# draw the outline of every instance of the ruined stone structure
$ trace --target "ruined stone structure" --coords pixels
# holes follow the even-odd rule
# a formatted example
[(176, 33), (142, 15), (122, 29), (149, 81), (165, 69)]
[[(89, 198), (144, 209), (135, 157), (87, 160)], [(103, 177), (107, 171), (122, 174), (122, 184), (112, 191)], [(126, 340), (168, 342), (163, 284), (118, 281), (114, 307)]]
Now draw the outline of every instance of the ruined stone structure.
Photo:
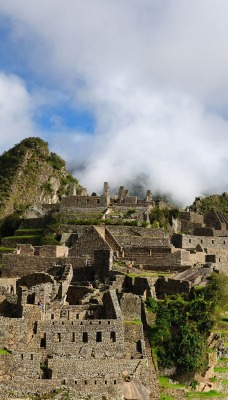
[[(139, 297), (131, 294), (121, 294), (119, 300), (115, 291), (106, 291), (101, 297), (99, 290), (92, 287), (85, 292), (79, 287), (72, 287), (71, 282), (74, 274), (71, 265), (64, 267), (56, 267), (47, 272), (30, 274), (17, 280), (17, 302), (12, 303), (11, 307), (14, 318), (5, 318), (3, 309), (1, 313), (0, 346), (7, 349), (10, 353), (3, 358), (1, 375), (0, 388), (15, 390), (20, 394), (49, 391), (59, 387), (66, 388), (79, 397), (90, 394), (104, 396), (108, 399), (123, 399), (127, 392), (137, 393), (138, 399), (159, 399), (159, 394), (155, 370), (153, 370), (153, 379), (149, 378), (153, 364), (146, 346), (142, 324), (134, 326), (134, 318), (141, 319), (141, 301)], [(26, 380), (26, 388), (21, 383), (21, 379)]]
[[(111, 196), (107, 181), (101, 196), (87, 194), (87, 190), (82, 188), (79, 195), (73, 185), (69, 197), (63, 197), (59, 206), (60, 216), (71, 215), (76, 219), (100, 218), (100, 225), (78, 225), (62, 224), (60, 228), (61, 237), (59, 246), (40, 246), (19, 241), (13, 254), (3, 254), (0, 284), (0, 346), (8, 350), (9, 354), (0, 356), (0, 390), (14, 390), (22, 395), (47, 392), (57, 387), (69, 390), (78, 400), (91, 394), (100, 399), (120, 400), (124, 399), (145, 400), (159, 399), (158, 383), (147, 336), (147, 324), (143, 311), (143, 301), (149, 296), (163, 298), (165, 294), (189, 293), (195, 284), (206, 285), (207, 279), (213, 270), (227, 272), (228, 254), (228, 231), (226, 218), (220, 213), (212, 211), (205, 216), (190, 212), (181, 212), (172, 231), (181, 232), (170, 235), (161, 229), (144, 228), (140, 226), (103, 225), (102, 220), (123, 218), (146, 222), (150, 211), (155, 205), (151, 192), (147, 191), (145, 200), (129, 195), (122, 185), (116, 196)], [(50, 206), (28, 210), (27, 228), (44, 226), (44, 216), (51, 210)], [(140, 276), (141, 272), (170, 272), (173, 276), (154, 278)], [(132, 267), (140, 274), (133, 278), (130, 274)], [(26, 387), (20, 384), (26, 378)], [(116, 267), (124, 264), (123, 271)]]

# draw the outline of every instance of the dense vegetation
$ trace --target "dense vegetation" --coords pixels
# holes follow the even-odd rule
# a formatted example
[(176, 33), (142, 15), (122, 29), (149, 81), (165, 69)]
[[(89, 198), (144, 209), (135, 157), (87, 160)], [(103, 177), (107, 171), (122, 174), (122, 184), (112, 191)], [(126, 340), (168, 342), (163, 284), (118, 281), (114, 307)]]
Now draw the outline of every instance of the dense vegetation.
[(172, 224), (172, 218), (178, 218), (179, 214), (179, 210), (176, 208), (168, 209), (170, 208), (163, 208), (161, 209), (157, 206), (151, 211), (150, 216), (150, 222), (153, 228), (164, 228), (166, 231)]
[(212, 209), (222, 212), (228, 216), (228, 193), (224, 193), (221, 195), (213, 195), (205, 197), (197, 197), (194, 202), (189, 208), (192, 211), (203, 213), (205, 213), (211, 210)]
[(180, 294), (172, 296), (168, 296), (163, 300), (157, 301), (151, 298), (148, 299), (146, 303), (148, 309), (156, 314), (155, 322), (150, 329), (150, 338), (155, 357), (159, 368), (166, 368), (177, 367), (178, 371), (192, 372), (205, 370), (207, 366), (208, 345), (207, 340), (213, 327), (219, 312), (227, 303), (228, 299), (228, 277), (222, 274), (217, 274), (213, 273), (206, 287), (197, 288), (188, 296), (184, 294)]

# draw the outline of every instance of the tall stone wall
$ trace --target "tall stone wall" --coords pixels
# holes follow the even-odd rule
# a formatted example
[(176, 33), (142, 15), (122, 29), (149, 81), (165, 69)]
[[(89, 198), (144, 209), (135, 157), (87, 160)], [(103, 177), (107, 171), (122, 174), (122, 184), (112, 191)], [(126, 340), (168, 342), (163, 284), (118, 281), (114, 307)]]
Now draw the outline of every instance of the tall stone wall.
[(40, 321), (38, 325), (38, 333), (41, 337), (45, 336), (45, 348), (48, 353), (71, 355), (77, 358), (104, 358), (108, 355), (115, 358), (118, 353), (120, 358), (124, 350), (124, 339), (122, 321), (109, 319), (108, 320), (89, 320), (59, 321), (53, 320), (50, 324), (50, 321)]
[(95, 275), (99, 276), (99, 277), (101, 280), (108, 276), (110, 271), (112, 270), (113, 262), (113, 252), (110, 248), (109, 250), (94, 250), (94, 262), (93, 266)]

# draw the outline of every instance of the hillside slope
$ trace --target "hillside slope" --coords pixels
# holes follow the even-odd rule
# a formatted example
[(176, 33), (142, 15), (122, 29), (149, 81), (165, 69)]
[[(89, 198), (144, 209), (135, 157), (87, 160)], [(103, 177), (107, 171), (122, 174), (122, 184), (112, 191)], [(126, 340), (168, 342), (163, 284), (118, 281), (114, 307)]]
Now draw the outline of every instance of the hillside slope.
[(205, 197), (196, 197), (195, 201), (193, 203), (189, 208), (192, 211), (198, 212), (203, 214), (213, 209), (216, 211), (219, 211), (227, 215), (228, 215), (228, 193), (225, 192), (221, 195), (212, 195)]
[(70, 185), (74, 181), (77, 185), (77, 180), (72, 177), (65, 167), (65, 161), (61, 159), (58, 155), (49, 151), (48, 144), (39, 138), (30, 137), (24, 140), (8, 151), (4, 152), (0, 157), (0, 218), (3, 218), (17, 210), (23, 209), (35, 203), (57, 203), (62, 195), (68, 193)]

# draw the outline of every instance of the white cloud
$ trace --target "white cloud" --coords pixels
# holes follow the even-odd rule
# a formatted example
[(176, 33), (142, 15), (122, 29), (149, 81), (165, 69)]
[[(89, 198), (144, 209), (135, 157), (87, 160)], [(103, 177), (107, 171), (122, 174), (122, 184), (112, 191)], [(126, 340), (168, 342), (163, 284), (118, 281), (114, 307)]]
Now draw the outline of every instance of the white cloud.
[[(19, 46), (27, 64), (45, 85), (56, 85), (58, 91), (68, 92), (74, 100), (72, 106), (82, 103), (94, 113), (96, 120), (95, 135), (84, 135), (79, 132), (59, 132), (48, 139), (52, 147), (68, 159), (70, 165), (75, 165), (75, 174), (80, 177), (81, 183), (92, 191), (101, 187), (103, 180), (108, 180), (115, 185), (124, 184), (143, 174), (148, 175), (148, 183), (152, 190), (170, 191), (175, 198), (179, 198), (185, 203), (191, 202), (195, 196), (206, 191), (228, 191), (228, 183), (224, 171), (227, 167), (227, 121), (224, 117), (228, 101), (228, 53), (225, 39), (228, 35), (227, 15), (228, 5), (227, 0), (194, 0), (190, 2), (161, 0), (67, 0), (41, 0), (37, 3), (26, 0), (12, 0), (8, 2), (0, 0), (0, 12), (12, 19), (12, 39)], [(87, 166), (83, 171), (77, 172), (82, 165)], [(29, 121), (29, 107), (25, 113)]]
[(35, 128), (32, 121), (31, 99), (22, 80), (13, 75), (8, 75), (1, 73), (0, 76), (0, 145), (1, 151), (7, 150), (25, 137), (35, 134)]

